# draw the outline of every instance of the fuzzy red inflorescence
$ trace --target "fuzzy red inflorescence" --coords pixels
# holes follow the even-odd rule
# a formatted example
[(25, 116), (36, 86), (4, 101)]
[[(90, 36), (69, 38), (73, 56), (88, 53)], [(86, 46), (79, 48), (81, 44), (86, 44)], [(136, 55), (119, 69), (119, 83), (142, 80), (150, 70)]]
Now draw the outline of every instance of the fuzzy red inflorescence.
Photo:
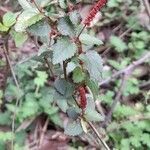
[(90, 12), (86, 19), (85, 19), (83, 23), (88, 26), (89, 26), (91, 22), (94, 18), (97, 13), (107, 2), (107, 0), (99, 0), (93, 7)]
[(86, 93), (86, 91), (84, 87), (79, 87), (78, 90), (80, 97), (80, 105), (81, 109), (85, 109), (87, 104)]

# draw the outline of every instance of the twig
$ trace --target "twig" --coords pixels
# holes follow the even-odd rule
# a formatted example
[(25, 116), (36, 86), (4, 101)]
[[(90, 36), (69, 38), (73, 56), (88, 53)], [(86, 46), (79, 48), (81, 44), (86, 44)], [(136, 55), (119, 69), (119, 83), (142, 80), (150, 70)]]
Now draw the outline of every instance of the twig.
[(39, 142), (39, 148), (40, 148), (44, 139), (45, 132), (46, 132), (49, 121), (49, 118), (47, 118), (44, 125), (42, 129), (42, 131)]
[(11, 71), (11, 73), (13, 77), (15, 83), (18, 89), (20, 89), (19, 84), (14, 71), (9, 57), (8, 54), (7, 49), (6, 51), (6, 46), (4, 44), (3, 48), (5, 57), (7, 61)]
[(99, 133), (92, 123), (86, 120), (85, 120), (91, 128), (101, 142), (102, 143), (106, 150), (110, 150), (109, 146), (107, 145), (105, 141), (103, 141)]
[(148, 52), (148, 53), (138, 60), (134, 62), (125, 68), (115, 73), (110, 77), (106, 79), (99, 84), (101, 86), (105, 84), (107, 84), (115, 78), (116, 78), (123, 74), (129, 74), (138, 66), (143, 63), (148, 59), (150, 58), (150, 52)]
[(123, 88), (124, 90), (126, 79), (127, 81), (128, 76), (124, 75), (123, 75), (120, 86), (118, 90), (119, 90), (111, 106), (110, 110), (108, 114), (105, 118), (105, 120), (103, 124), (102, 123), (103, 128), (105, 126), (111, 121), (113, 112), (115, 109), (118, 102), (118, 100), (119, 102), (122, 94)]
[(67, 72), (66, 68), (67, 66), (65, 61), (63, 61), (63, 67), (64, 77), (66, 81), (67, 79)]
[(143, 4), (144, 4), (146, 10), (149, 17), (150, 20), (150, 5), (148, 1), (149, 0), (143, 0)]

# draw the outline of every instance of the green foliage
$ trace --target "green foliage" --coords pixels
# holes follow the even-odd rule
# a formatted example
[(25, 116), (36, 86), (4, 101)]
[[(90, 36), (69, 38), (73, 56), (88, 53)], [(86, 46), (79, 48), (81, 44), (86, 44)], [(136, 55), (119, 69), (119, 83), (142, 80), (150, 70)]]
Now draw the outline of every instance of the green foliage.
[(115, 50), (119, 51), (117, 52), (122, 52), (127, 49), (127, 47), (125, 43), (121, 40), (122, 39), (116, 36), (111, 36), (110, 40), (111, 46), (112, 44), (115, 48)]

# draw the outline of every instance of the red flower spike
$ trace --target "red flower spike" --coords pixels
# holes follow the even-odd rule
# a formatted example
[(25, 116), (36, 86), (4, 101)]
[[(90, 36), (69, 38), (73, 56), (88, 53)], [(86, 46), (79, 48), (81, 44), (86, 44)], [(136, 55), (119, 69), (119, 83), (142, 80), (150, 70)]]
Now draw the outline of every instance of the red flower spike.
[(79, 87), (78, 90), (80, 97), (80, 105), (81, 109), (85, 109), (87, 104), (86, 93), (85, 88), (83, 87)]
[(86, 19), (85, 19), (83, 23), (88, 26), (89, 26), (91, 22), (94, 18), (97, 13), (107, 2), (107, 0), (99, 0), (93, 7), (90, 12)]

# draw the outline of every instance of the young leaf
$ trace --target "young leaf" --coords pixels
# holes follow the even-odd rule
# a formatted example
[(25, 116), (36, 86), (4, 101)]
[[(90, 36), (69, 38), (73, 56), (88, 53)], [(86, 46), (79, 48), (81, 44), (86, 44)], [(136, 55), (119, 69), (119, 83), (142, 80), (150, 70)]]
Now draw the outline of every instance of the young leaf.
[(97, 81), (100, 81), (101, 79), (102, 73), (101, 75), (102, 71), (102, 60), (99, 54), (95, 51), (89, 51), (85, 54), (82, 54), (80, 55), (80, 59), (84, 62), (85, 68), (87, 68), (88, 71), (90, 75), (91, 79), (93, 79)]
[(76, 52), (77, 48), (75, 44), (76, 43), (71, 42), (68, 38), (61, 38), (63, 39), (59, 39), (56, 44), (53, 44), (55, 45), (51, 48), (54, 50), (53, 57), (53, 64), (57, 64), (62, 62), (66, 60), (67, 59), (71, 58)]
[(102, 45), (103, 43), (101, 40), (93, 36), (88, 34), (83, 33), (80, 35), (80, 39), (83, 44), (90, 45)]
[(66, 127), (65, 128), (65, 134), (66, 134), (70, 136), (75, 136), (80, 135), (83, 131), (82, 127), (79, 121), (75, 121), (72, 123), (68, 123)]
[(73, 72), (73, 80), (75, 83), (79, 83), (83, 81), (85, 78), (85, 74), (80, 67), (76, 67)]

